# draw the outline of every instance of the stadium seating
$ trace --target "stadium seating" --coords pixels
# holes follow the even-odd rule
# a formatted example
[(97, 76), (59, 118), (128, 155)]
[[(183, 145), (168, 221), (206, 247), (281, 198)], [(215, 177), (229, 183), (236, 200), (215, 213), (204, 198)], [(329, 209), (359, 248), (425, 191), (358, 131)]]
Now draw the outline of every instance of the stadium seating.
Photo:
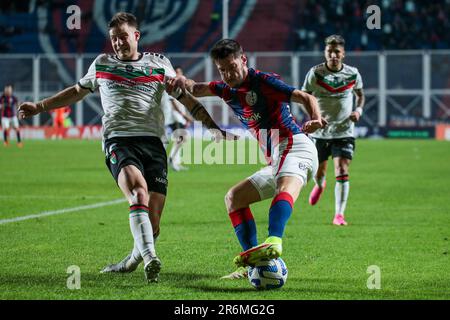
[[(323, 37), (333, 33), (343, 34), (347, 40), (347, 50), (418, 49), (448, 49), (450, 45), (450, 33), (446, 32), (450, 27), (450, 7), (445, 0), (432, 1), (392, 0), (384, 0), (379, 2), (382, 14), (382, 30), (367, 30), (366, 25), (366, 3), (346, 0), (289, 0), (279, 1), (274, 6), (272, 0), (254, 0), (250, 1), (236, 0), (229, 3), (230, 36), (246, 44), (247, 51), (304, 51), (321, 50)], [(29, 2), (21, 0), (21, 7), (12, 5), (0, 7), (0, 52), (17, 53), (28, 53), (45, 52), (39, 38), (40, 33), (50, 36), (51, 43), (59, 47), (59, 52), (66, 48), (67, 52), (98, 52), (108, 47), (104, 32), (99, 27), (98, 12), (102, 11), (92, 1), (74, 1), (81, 7), (83, 28), (78, 32), (66, 29), (67, 6), (74, 4), (71, 0)], [(144, 44), (147, 50), (170, 52), (206, 52), (222, 35), (222, 1), (199, 0), (188, 5), (195, 7), (187, 20), (179, 22), (176, 31), (155, 42)], [(159, 19), (171, 15), (172, 7), (161, 3)], [(171, 23), (177, 24), (176, 17), (172, 17)], [(105, 13), (105, 20), (109, 19), (111, 14)], [(43, 12), (49, 13), (44, 21)], [(141, 21), (144, 25), (149, 22)]]

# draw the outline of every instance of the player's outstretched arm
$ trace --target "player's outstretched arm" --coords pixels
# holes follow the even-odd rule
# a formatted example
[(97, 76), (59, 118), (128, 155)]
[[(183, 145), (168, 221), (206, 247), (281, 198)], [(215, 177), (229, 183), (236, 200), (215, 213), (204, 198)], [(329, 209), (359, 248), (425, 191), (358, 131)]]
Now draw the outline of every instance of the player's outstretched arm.
[(166, 92), (170, 93), (176, 90), (180, 89), (184, 92), (186, 90), (190, 92), (194, 97), (214, 96), (215, 94), (210, 90), (209, 83), (206, 82), (198, 83), (191, 79), (187, 79), (184, 77), (176, 76), (178, 77), (168, 79), (166, 83)]
[(304, 106), (310, 117), (309, 121), (305, 122), (302, 128), (305, 133), (314, 133), (317, 129), (325, 127), (327, 123), (325, 119), (321, 117), (320, 110), (316, 98), (310, 94), (300, 90), (296, 89), (292, 92), (291, 101), (302, 104)]
[(212, 96), (216, 95), (210, 90), (209, 83), (205, 82), (197, 83), (193, 80), (191, 79), (187, 79), (186, 84), (186, 89), (190, 92), (191, 92), (193, 96), (198, 97)]
[(18, 109), (19, 113), (19, 118), (22, 119), (33, 116), (40, 113), (65, 106), (70, 105), (79, 101), (83, 99), (90, 91), (87, 89), (82, 88), (77, 84), (67, 88), (48, 98), (46, 98), (36, 103), (32, 102), (25, 102), (20, 105)]
[(204, 107), (196, 98), (186, 91), (185, 93), (181, 93), (177, 100), (181, 102), (189, 111), (194, 119), (200, 121), (211, 131), (214, 136), (216, 140), (224, 139), (229, 140), (236, 140), (240, 137), (221, 129), (214, 121)]

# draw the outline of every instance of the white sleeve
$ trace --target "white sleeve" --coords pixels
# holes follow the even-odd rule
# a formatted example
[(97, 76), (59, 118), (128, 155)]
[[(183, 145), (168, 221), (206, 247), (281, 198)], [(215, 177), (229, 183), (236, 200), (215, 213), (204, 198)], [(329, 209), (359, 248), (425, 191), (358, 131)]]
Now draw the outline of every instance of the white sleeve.
[(163, 66), (165, 70), (165, 75), (172, 78), (176, 76), (176, 73), (170, 61), (165, 56), (163, 59)]
[(97, 59), (95, 59), (90, 66), (86, 75), (78, 81), (78, 85), (84, 89), (88, 89), (92, 92), (95, 92), (93, 91), (99, 87), (96, 77), (96, 63)]
[(310, 69), (305, 78), (305, 80), (301, 90), (307, 92), (313, 92), (314, 90), (313, 84), (314, 78), (314, 73), (313, 69)]
[(363, 83), (362, 78), (358, 70), (357, 71), (357, 76), (355, 85), (354, 89), (362, 89), (363, 87)]
[[(176, 73), (171, 63), (168, 59), (164, 57), (163, 60), (163, 66), (165, 70), (165, 80), (167, 80), (167, 78), (174, 78), (176, 75)], [(182, 91), (180, 88), (176, 88), (178, 89), (174, 90), (170, 93), (169, 94), (171, 98), (177, 99), (182, 95)]]

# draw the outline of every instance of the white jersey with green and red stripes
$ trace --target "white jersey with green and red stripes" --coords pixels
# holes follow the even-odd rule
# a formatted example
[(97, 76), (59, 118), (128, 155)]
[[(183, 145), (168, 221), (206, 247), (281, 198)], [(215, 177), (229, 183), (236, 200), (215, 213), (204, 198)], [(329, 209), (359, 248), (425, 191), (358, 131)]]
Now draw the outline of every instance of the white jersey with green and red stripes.
[(175, 72), (169, 60), (159, 53), (141, 53), (137, 60), (120, 60), (113, 54), (100, 54), (91, 65), (87, 73), (78, 83), (83, 88), (93, 91), (98, 88), (100, 93), (102, 106), (104, 113), (102, 118), (104, 139), (115, 137), (146, 136), (153, 136), (165, 139), (164, 117), (161, 100), (165, 87), (165, 77), (175, 77)]
[(328, 139), (350, 137), (354, 137), (354, 124), (349, 118), (353, 108), (353, 89), (363, 89), (363, 84), (361, 76), (357, 68), (344, 64), (341, 70), (334, 72), (327, 68), (326, 63), (322, 63), (311, 68), (306, 76), (302, 90), (312, 94), (317, 98), (322, 116), (328, 121), (328, 125), (324, 129), (320, 129), (310, 135), (315, 138)]

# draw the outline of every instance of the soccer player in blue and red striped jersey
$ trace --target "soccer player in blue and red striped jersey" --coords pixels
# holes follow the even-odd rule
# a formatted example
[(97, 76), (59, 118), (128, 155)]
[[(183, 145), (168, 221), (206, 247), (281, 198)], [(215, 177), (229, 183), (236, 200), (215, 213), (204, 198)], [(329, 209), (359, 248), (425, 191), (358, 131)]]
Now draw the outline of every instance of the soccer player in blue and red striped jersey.
[[(225, 196), (226, 207), (237, 237), (244, 251), (235, 258), (234, 262), (240, 268), (227, 277), (234, 278), (244, 277), (247, 267), (262, 259), (269, 258), (278, 258), (282, 253), (282, 238), (286, 224), (292, 212), (292, 208), (302, 188), (317, 170), (318, 163), (317, 152), (313, 142), (303, 133), (310, 133), (325, 126), (326, 122), (321, 117), (317, 102), (313, 96), (286, 84), (276, 74), (262, 72), (248, 67), (246, 57), (240, 44), (232, 39), (223, 39), (216, 43), (210, 53), (212, 59), (221, 75), (222, 81), (215, 81), (207, 83), (197, 83), (190, 79), (186, 81), (186, 88), (196, 96), (219, 96), (228, 104), (245, 128), (249, 129), (258, 141), (268, 160), (268, 166), (232, 187)], [(269, 198), (273, 199), (269, 211), (269, 229), (268, 236), (264, 243), (258, 246), (255, 221), (249, 205)], [(289, 109), (290, 101), (303, 104), (311, 118), (301, 127), (296, 123)]]
[(13, 90), (12, 85), (6, 85), (4, 88), (4, 94), (0, 97), (1, 121), (2, 125), (4, 142), (4, 146), (9, 146), (9, 132), (12, 127), (16, 131), (17, 139), (17, 146), (22, 147), (21, 137), (19, 127), (19, 122), (17, 116), (18, 99), (13, 94)]

